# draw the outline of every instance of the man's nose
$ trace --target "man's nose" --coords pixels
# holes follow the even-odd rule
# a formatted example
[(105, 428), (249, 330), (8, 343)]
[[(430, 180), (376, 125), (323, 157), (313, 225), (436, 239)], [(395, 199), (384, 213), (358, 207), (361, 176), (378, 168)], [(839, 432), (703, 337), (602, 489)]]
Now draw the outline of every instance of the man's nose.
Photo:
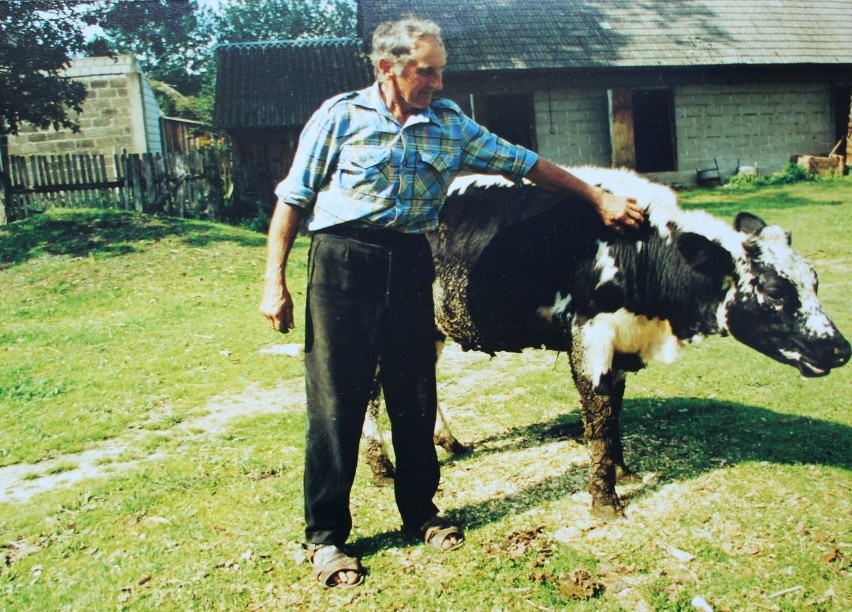
[(438, 71), (433, 79), (432, 88), (435, 90), (443, 90), (443, 76), (441, 71)]

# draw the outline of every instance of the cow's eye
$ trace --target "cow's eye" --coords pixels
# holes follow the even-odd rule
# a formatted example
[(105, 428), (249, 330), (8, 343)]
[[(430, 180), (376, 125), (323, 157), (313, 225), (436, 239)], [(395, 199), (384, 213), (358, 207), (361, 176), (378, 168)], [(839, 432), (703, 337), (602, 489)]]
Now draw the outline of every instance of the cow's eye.
[(783, 302), (791, 297), (792, 288), (787, 280), (777, 277), (772, 277), (767, 279), (763, 279), (762, 285), (763, 293), (769, 299), (776, 302)]

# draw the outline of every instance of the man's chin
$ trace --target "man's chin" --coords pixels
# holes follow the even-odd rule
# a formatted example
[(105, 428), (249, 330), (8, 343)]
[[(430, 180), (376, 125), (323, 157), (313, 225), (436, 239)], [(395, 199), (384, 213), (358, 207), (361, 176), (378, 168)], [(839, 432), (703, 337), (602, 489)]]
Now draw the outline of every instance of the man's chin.
[(427, 96), (422, 96), (415, 100), (409, 103), (411, 107), (417, 110), (424, 110), (429, 107), (433, 99), (431, 95)]

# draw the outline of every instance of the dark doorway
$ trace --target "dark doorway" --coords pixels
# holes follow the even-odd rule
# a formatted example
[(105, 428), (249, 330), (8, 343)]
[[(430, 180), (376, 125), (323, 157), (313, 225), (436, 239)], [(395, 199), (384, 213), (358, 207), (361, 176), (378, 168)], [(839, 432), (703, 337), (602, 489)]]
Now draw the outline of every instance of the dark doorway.
[(633, 112), (636, 170), (640, 172), (676, 171), (676, 149), (674, 125), (674, 107), (672, 91), (667, 89), (650, 89), (646, 90), (633, 90)]
[(534, 101), (530, 94), (490, 94), (487, 96), (485, 125), (489, 130), (514, 144), (520, 145), (532, 150), (536, 150)]

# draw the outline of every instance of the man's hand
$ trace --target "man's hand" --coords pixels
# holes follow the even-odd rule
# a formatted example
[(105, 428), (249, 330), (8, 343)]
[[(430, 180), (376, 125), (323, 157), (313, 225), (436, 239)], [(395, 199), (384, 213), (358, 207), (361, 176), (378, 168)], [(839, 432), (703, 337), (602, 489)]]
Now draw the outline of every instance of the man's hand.
[(264, 278), (263, 294), (259, 310), (267, 319), (275, 330), (285, 334), (294, 327), (294, 304), (286, 285), (285, 274), (287, 260), (303, 216), (303, 209), (278, 202), (276, 206), (270, 225), (267, 243), (267, 263)]
[(537, 162), (525, 177), (534, 183), (547, 189), (564, 192), (575, 195), (593, 205), (605, 224), (619, 232), (637, 228), (644, 222), (644, 211), (637, 203), (635, 199), (615, 195), (586, 183), (564, 169), (543, 158), (539, 158)]
[(605, 225), (614, 229), (619, 232), (624, 232), (625, 230), (638, 228), (644, 220), (644, 212), (635, 199), (618, 196), (606, 192), (601, 196), (598, 211)]
[(273, 282), (267, 281), (265, 286), (261, 303), (259, 308), (261, 312), (267, 319), (275, 330), (282, 333), (286, 333), (295, 327), (294, 318), (294, 305), (291, 296), (284, 283)]

